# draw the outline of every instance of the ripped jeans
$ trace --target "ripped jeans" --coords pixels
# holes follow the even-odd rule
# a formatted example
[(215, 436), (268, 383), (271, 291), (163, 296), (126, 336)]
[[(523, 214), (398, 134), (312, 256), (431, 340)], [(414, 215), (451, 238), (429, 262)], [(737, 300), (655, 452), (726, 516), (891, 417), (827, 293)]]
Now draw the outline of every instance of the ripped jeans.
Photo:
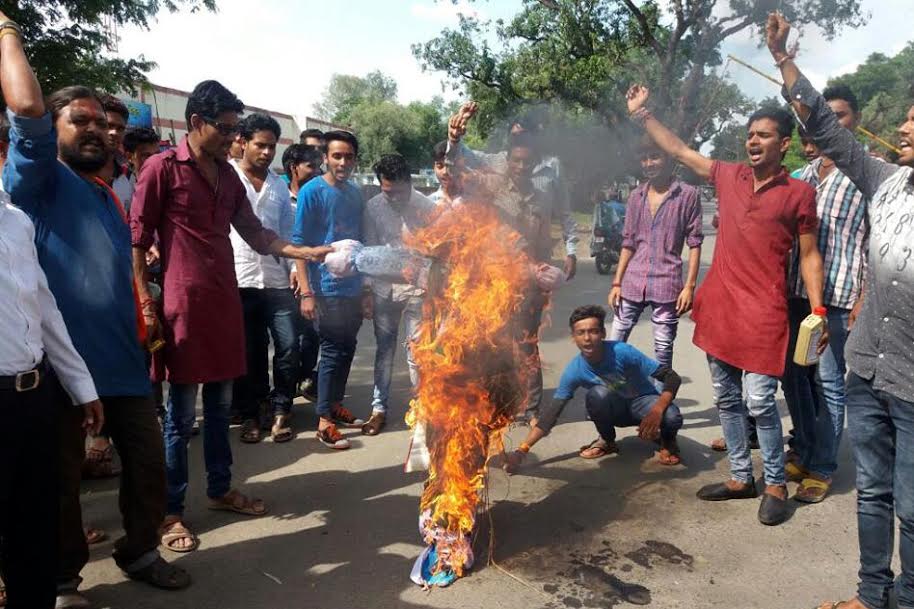
[[(753, 479), (753, 472), (749, 441), (748, 419), (750, 415), (755, 418), (766, 485), (782, 485), (786, 484), (782, 428), (775, 398), (778, 382), (776, 377), (745, 371), (708, 355), (714, 393), (724, 437), (726, 441), (732, 479), (746, 484)], [(743, 382), (746, 386), (746, 400), (743, 399)]]

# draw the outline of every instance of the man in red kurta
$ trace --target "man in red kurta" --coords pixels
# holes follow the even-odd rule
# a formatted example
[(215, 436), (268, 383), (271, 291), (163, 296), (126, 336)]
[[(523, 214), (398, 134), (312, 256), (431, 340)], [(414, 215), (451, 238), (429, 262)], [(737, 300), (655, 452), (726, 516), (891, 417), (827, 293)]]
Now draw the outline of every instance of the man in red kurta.
[[(748, 440), (748, 415), (755, 417), (763, 462), (766, 487), (757, 515), (762, 524), (777, 525), (787, 518), (782, 426), (774, 398), (778, 381), (784, 370), (788, 339), (786, 272), (787, 257), (796, 242), (799, 248), (801, 273), (808, 288), (812, 310), (822, 305), (823, 272), (821, 256), (818, 251), (815, 191), (806, 183), (790, 178), (781, 163), (789, 147), (794, 126), (793, 116), (783, 110), (761, 110), (748, 119), (746, 147), (749, 165), (713, 161), (690, 149), (681, 139), (665, 127), (644, 107), (650, 94), (646, 88), (637, 84), (628, 91), (628, 105), (632, 118), (641, 123), (658, 146), (717, 187), (720, 213), (719, 231), (711, 269), (697, 293), (692, 316), (696, 324), (692, 341), (707, 353), (717, 405), (729, 455), (731, 478), (724, 483), (708, 485), (699, 490), (698, 498), (711, 501), (757, 497)], [(820, 350), (828, 339), (824, 335)]]
[[(197, 547), (197, 540), (183, 524), (184, 499), (188, 483), (187, 446), (195, 416), (195, 405), (198, 386), (203, 383), (204, 442), (209, 508), (259, 516), (267, 512), (263, 500), (249, 498), (231, 488), (231, 452), (228, 435), (232, 380), (246, 373), (244, 330), (241, 305), (235, 276), (233, 252), (229, 236), (231, 225), (259, 254), (318, 260), (331, 249), (293, 246), (263, 227), (251, 208), (244, 187), (224, 158), (236, 132), (243, 104), (217, 81), (206, 81), (199, 84), (189, 98), (185, 114), (189, 132), (176, 148), (152, 157), (143, 165), (130, 212), (136, 276), (146, 276), (145, 254), (157, 233), (163, 274), (163, 305), (161, 329), (166, 345), (163, 351), (165, 370), (170, 389), (164, 429), (168, 483), (168, 508), (162, 531), (163, 546), (176, 551), (190, 551)], [(152, 300), (140, 281), (140, 298), (147, 324), (154, 332), (160, 323)]]

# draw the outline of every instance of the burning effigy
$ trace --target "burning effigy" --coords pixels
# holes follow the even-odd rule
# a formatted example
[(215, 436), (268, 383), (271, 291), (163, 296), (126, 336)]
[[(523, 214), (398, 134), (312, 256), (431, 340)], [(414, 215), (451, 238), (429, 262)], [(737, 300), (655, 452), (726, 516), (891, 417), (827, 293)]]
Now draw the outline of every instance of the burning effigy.
[(404, 280), (427, 290), (418, 338), (411, 343), (412, 355), (419, 368), (419, 382), (407, 418), (428, 473), (420, 503), (419, 530), (426, 547), (413, 569), (413, 580), (423, 585), (449, 585), (473, 565), (472, 540), (486, 479), (486, 467), (490, 456), (502, 453), (504, 432), (525, 401), (529, 375), (536, 373), (538, 364), (529, 361), (520, 348), (524, 341), (534, 340), (516, 319), (536, 294), (556, 286), (561, 271), (533, 261), (525, 252), (523, 237), (504, 220), (494, 205), (470, 202), (444, 209), (426, 227), (407, 237), (408, 250), (335, 243), (339, 251), (327, 257), (327, 264), (340, 273), (357, 271), (373, 276)]

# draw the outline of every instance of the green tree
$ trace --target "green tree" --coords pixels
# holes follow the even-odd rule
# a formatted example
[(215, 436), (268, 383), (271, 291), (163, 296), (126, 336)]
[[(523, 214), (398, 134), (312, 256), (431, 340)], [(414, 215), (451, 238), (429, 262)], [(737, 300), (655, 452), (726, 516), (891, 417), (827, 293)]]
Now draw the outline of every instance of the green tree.
[(363, 167), (370, 167), (384, 154), (397, 153), (403, 155), (414, 170), (430, 167), (432, 150), (435, 144), (446, 137), (446, 123), (450, 110), (438, 98), (430, 102), (413, 102), (405, 106), (392, 101), (380, 101), (366, 100), (355, 106), (350, 113), (350, 125), (359, 138), (360, 146), (360, 157)]
[(848, 85), (858, 98), (863, 115), (862, 120), (864, 126), (878, 135), (891, 142), (897, 139), (895, 132), (898, 125), (902, 122), (914, 102), (914, 42), (910, 42), (901, 52), (891, 58), (879, 53), (872, 54), (855, 72), (830, 80), (828, 85), (841, 84)]
[(216, 10), (216, 0), (0, 0), (0, 10), (22, 27), (25, 50), (43, 90), (49, 92), (68, 85), (81, 84), (107, 91), (129, 90), (135, 92), (146, 80), (144, 73), (156, 65), (142, 56), (125, 59), (113, 57), (107, 54), (116, 47), (117, 40), (116, 27), (132, 25), (148, 28), (150, 21), (162, 10), (176, 11), (183, 7), (196, 11), (201, 9)]
[(395, 80), (376, 70), (363, 77), (341, 74), (334, 74), (323, 94), (321, 101), (314, 105), (314, 111), (320, 118), (347, 125), (351, 123), (354, 109), (363, 103), (378, 104), (385, 102), (396, 102), (397, 96), (397, 85)]

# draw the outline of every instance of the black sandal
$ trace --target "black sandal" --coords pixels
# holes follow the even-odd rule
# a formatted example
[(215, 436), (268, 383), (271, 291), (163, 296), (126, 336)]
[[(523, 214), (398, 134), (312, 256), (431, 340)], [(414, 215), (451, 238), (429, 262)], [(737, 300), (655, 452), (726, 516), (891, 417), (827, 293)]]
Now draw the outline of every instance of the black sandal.
[(157, 588), (168, 590), (178, 590), (186, 588), (191, 584), (191, 579), (188, 573), (182, 569), (165, 561), (160, 555), (153, 563), (141, 569), (134, 571), (126, 572), (127, 577), (134, 580), (147, 583)]

